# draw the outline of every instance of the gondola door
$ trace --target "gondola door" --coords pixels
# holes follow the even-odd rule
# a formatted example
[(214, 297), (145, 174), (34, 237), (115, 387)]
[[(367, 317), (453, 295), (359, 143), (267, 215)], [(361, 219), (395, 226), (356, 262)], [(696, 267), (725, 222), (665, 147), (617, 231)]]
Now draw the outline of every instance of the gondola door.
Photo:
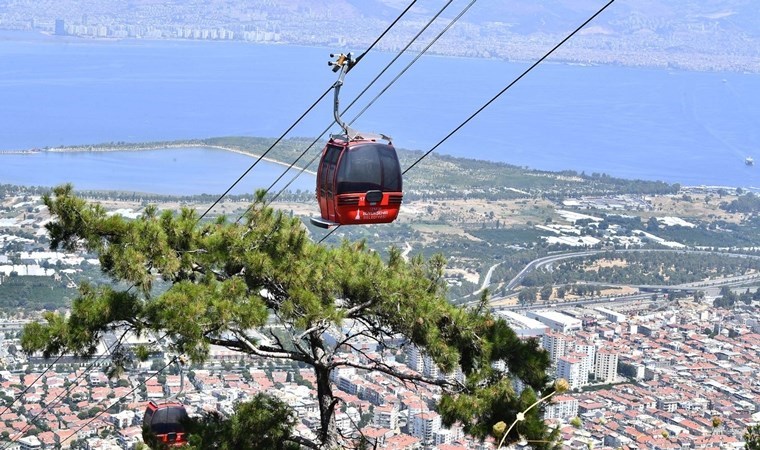
[(318, 179), (317, 195), (321, 212), (321, 217), (326, 220), (332, 222), (336, 222), (335, 201), (335, 180), (337, 165), (342, 151), (345, 148), (330, 141), (325, 149), (325, 154), (322, 160), (322, 164), (319, 168)]

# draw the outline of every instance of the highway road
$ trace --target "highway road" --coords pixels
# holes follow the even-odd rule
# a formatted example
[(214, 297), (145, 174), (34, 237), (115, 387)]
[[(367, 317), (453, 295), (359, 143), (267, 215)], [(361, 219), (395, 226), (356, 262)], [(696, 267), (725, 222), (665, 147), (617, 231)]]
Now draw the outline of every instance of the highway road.
[[(605, 250), (589, 250), (585, 251), (555, 254), (536, 259), (527, 264), (506, 286), (506, 292), (512, 292), (530, 272), (540, 268), (563, 260), (591, 256), (611, 251)], [(659, 288), (692, 289), (713, 289), (728, 286), (734, 287), (743, 285), (749, 282), (760, 280), (760, 275), (742, 275), (721, 280), (714, 280), (670, 286), (659, 286)], [(672, 252), (686, 254), (716, 254), (730, 257), (754, 259), (760, 261), (760, 256), (736, 253), (717, 252), (702, 250), (696, 250), (646, 249), (618, 249), (610, 252), (616, 253), (645, 252)], [(488, 286), (493, 271), (499, 264), (495, 264), (489, 270), (483, 285), (477, 292), (478, 293)], [(609, 298), (601, 300), (582, 300), (582, 302), (597, 303), (610, 302)], [(650, 288), (658, 288), (658, 286), (651, 286), (645, 285), (639, 286), (631, 285), (631, 287)], [(505, 297), (491, 298), (491, 302), (500, 300)], [(645, 294), (635, 294), (650, 297), (651, 293)], [(628, 297), (620, 297), (621, 299), (632, 298)], [(563, 304), (570, 306), (570, 302)], [(467, 303), (472, 303), (478, 300), (474, 300)]]
[[(533, 260), (514, 277), (506, 286), (506, 291), (509, 292), (519, 285), (523, 278), (529, 273), (541, 267), (552, 264), (558, 261), (589, 256), (607, 252), (606, 250), (592, 250), (588, 251), (557, 254), (544, 257)], [(743, 254), (705, 251), (701, 250), (680, 250), (658, 249), (624, 249), (620, 250), (614, 250), (614, 253), (647, 252), (672, 252), (686, 254), (716, 254), (731, 257), (756, 259), (760, 262), (760, 256)], [(681, 287), (685, 288), (690, 287), (699, 287), (699, 285), (705, 283), (691, 283), (672, 287)]]

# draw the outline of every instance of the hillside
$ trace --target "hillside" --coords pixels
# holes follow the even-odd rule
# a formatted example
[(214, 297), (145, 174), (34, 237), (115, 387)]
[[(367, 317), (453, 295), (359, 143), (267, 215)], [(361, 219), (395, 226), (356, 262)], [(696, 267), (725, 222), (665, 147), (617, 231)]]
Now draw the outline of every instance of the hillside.
[[(46, 0), (22, 0), (0, 5), (0, 29), (34, 29), (53, 33), (55, 20), (63, 20), (68, 34), (100, 37), (173, 38), (248, 40), (357, 49), (368, 45), (409, 3), (402, 0), (297, 0), (285, 2), (253, 1), (174, 2), (165, 4), (144, 0), (128, 2), (85, 0), (79, 2)], [(760, 71), (760, 13), (755, 3), (747, 0), (728, 0), (668, 2), (663, 0), (643, 0), (636, 2), (615, 2), (557, 54), (556, 59), (575, 62), (670, 67), (698, 70), (723, 70)], [(515, 60), (533, 60), (605, 4), (601, 0), (546, 0), (535, 2), (508, 0), (479, 0), (430, 52), (448, 55), (494, 57)], [(444, 3), (420, 0), (393, 31), (379, 43), (378, 49), (398, 50)], [(466, 2), (461, 1), (452, 4), (439, 20), (438, 29), (461, 11)], [(197, 31), (188, 36), (190, 28)]]

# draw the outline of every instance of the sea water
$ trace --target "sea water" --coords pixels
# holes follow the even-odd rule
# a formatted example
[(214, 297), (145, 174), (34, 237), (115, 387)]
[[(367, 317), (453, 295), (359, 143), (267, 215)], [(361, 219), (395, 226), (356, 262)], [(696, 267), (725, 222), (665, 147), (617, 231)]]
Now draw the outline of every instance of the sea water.
[[(4, 32), (0, 41), (0, 150), (35, 148), (120, 141), (139, 142), (234, 135), (278, 137), (336, 80), (326, 64), (331, 51), (346, 50), (230, 42), (94, 40)], [(539, 66), (435, 150), (457, 156), (498, 161), (545, 170), (573, 170), (694, 185), (760, 186), (760, 168), (744, 165), (746, 156), (760, 161), (760, 74), (693, 72), (663, 69), (561, 64), (549, 61)], [(389, 134), (397, 147), (427, 151), (527, 68), (531, 62), (425, 56), (353, 123), (357, 129)], [(120, 188), (149, 189), (151, 183), (177, 186), (177, 195), (191, 187), (175, 181), (163, 183), (157, 173), (145, 169), (140, 157), (121, 152), (110, 156), (92, 156), (91, 164), (107, 159), (110, 169), (133, 173)], [(348, 75), (340, 99), (345, 107), (394, 55), (373, 51)], [(332, 96), (330, 92), (289, 135), (315, 137), (332, 122)], [(198, 186), (203, 178), (226, 179), (227, 186), (238, 176), (220, 172), (204, 158), (187, 157), (188, 166), (170, 165), (161, 174), (168, 180), (173, 167), (196, 176)], [(11, 170), (8, 155), (0, 155), (0, 182), (12, 181), (9, 173), (39, 174), (39, 157), (15, 161)], [(400, 69), (391, 69), (344, 117), (350, 120)], [(61, 157), (50, 170), (70, 174), (81, 171), (82, 157)], [(91, 188), (110, 189), (114, 180), (93, 175)], [(52, 177), (26, 181), (14, 175), (13, 182), (33, 185)], [(279, 170), (278, 166), (261, 166), (261, 172)], [(229, 163), (242, 173), (240, 161)], [(401, 65), (411, 60), (411, 55), (400, 58)]]

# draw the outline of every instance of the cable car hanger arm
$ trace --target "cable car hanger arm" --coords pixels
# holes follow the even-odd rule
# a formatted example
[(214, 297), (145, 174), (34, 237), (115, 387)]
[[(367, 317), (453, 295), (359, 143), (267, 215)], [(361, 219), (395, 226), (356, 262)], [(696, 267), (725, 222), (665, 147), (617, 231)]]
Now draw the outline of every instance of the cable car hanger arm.
[(341, 118), (339, 106), (339, 95), (345, 76), (358, 61), (354, 59), (352, 53), (346, 54), (331, 54), (330, 57), (335, 57), (336, 61), (329, 61), (327, 65), (332, 66), (333, 72), (340, 72), (338, 78), (333, 86), (334, 90), (334, 117), (336, 122), (342, 129), (348, 141), (359, 139), (363, 139), (376, 140), (380, 139), (392, 142), (391, 138), (381, 133), (372, 133), (360, 132), (352, 128)]

